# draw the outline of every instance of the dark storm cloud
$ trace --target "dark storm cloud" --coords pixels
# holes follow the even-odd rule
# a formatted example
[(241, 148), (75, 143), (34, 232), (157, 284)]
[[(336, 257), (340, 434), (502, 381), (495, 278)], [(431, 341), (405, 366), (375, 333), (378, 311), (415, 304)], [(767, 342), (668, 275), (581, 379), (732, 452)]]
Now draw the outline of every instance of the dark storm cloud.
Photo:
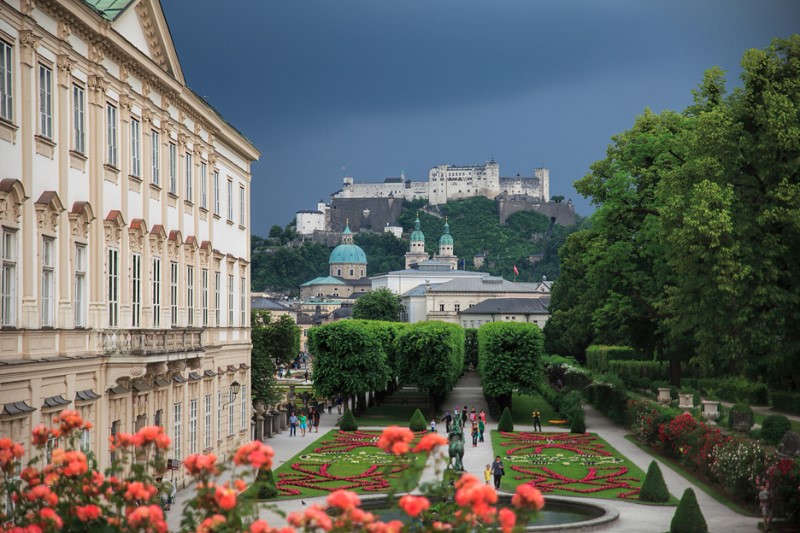
[[(587, 172), (589, 163), (601, 157), (611, 135), (628, 127), (644, 107), (681, 109), (688, 103), (704, 69), (718, 64), (738, 75), (738, 62), (745, 48), (767, 46), (770, 38), (795, 32), (800, 13), (798, 1), (668, 1), (406, 0), (264, 0), (234, 3), (169, 1), (163, 3), (188, 83), (263, 150), (263, 160), (254, 166), (254, 233), (263, 234), (272, 223), (285, 224), (297, 209), (305, 209), (340, 186), (343, 163), (358, 180), (369, 181), (399, 174), (401, 167), (413, 179), (424, 179), (432, 164), (480, 162), (493, 155), (500, 161), (502, 174), (528, 173), (542, 162), (551, 168), (551, 193), (576, 197), (570, 183)], [(588, 203), (576, 198), (579, 212), (588, 213)]]

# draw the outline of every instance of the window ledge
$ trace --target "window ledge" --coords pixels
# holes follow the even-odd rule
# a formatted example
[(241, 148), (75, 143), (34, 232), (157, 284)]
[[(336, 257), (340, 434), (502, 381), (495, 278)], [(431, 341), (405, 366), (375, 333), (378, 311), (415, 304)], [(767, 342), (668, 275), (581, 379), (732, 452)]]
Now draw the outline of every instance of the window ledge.
[(170, 191), (170, 192), (167, 193), (169, 198), (176, 200), (177, 200), (178, 197), (177, 194), (174, 193)]
[(206, 213), (208, 212), (208, 209), (205, 207), (201, 205), (199, 208), (201, 212)]
[(234, 225), (234, 222), (231, 220), (229, 219), (226, 221), (228, 225)]
[(156, 183), (152, 183), (152, 181), (149, 185), (149, 186), (151, 189), (156, 191), (159, 192), (161, 191), (161, 186)]
[(214, 213), (213, 216), (215, 219), (221, 219), (221, 218), (220, 214), (216, 213)]
[(0, 139), (4, 140), (13, 144), (17, 143), (16, 142), (16, 134), (18, 130), (18, 126), (17, 126), (10, 121), (4, 118), (0, 118)]
[(52, 139), (45, 137), (41, 135), (35, 135), (36, 153), (53, 160), (56, 143)]
[(189, 200), (184, 200), (184, 204), (188, 207), (190, 207), (190, 208), (194, 206), (193, 202)]
[(240, 224), (238, 226), (240, 230), (244, 230), (247, 228), (244, 225)]

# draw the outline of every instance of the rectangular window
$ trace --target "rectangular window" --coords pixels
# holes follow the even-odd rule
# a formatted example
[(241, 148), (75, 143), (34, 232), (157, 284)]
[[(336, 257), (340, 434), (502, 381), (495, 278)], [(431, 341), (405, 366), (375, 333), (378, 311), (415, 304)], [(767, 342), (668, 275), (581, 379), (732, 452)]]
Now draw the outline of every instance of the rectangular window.
[(228, 277), (228, 327), (232, 326), (234, 322), (234, 277), (231, 273)]
[(234, 402), (235, 398), (232, 390), (229, 389), (228, 414), (228, 435), (234, 435), (234, 408), (235, 404)]
[(454, 310), (457, 312), (461, 311), (460, 310), (460, 304), (455, 304), (454, 306)]
[(170, 324), (173, 327), (177, 326), (178, 320), (178, 262), (171, 262), (170, 265), (171, 272), (170, 281), (170, 309), (171, 313)]
[(40, 119), (39, 126), (39, 134), (51, 140), (53, 135), (53, 108), (52, 85), (52, 70), (46, 66), (39, 64), (39, 115)]
[(233, 209), (233, 183), (230, 179), (227, 182), (227, 220), (232, 221), (234, 220)]
[(208, 269), (203, 269), (201, 274), (202, 280), (202, 322), (204, 328), (208, 326), (208, 283), (209, 282), (208, 275)]
[(12, 68), (13, 64), (12, 57), (12, 46), (0, 39), (0, 118), (10, 121), (13, 121), (13, 91)]
[(240, 326), (244, 327), (246, 324), (246, 310), (247, 306), (246, 297), (247, 293), (246, 278), (241, 276), (240, 283)]
[(217, 437), (220, 441), (222, 437), (221, 427), (222, 429), (222, 392), (218, 390), (217, 399)]
[(108, 103), (107, 108), (106, 122), (107, 160), (107, 164), (113, 167), (117, 167), (117, 155), (118, 151), (117, 138), (117, 108)]
[(177, 146), (173, 143), (169, 143), (169, 192), (174, 195), (177, 194)]
[(16, 267), (17, 265), (16, 232), (2, 228), (2, 264), (0, 274), (0, 325), (5, 326), (15, 326), (16, 304), (16, 294), (17, 284)]
[(214, 210), (214, 214), (219, 215), (220, 213), (220, 193), (219, 172), (213, 172), (213, 178)]
[(240, 186), (239, 191), (239, 207), (240, 211), (239, 224), (243, 226), (245, 225), (246, 214), (245, 203), (245, 188)]
[[(120, 420), (115, 420), (117, 421), (112, 422), (110, 430), (110, 438), (111, 442), (116, 442), (116, 437), (119, 432)], [(110, 452), (110, 463), (114, 463), (116, 458), (116, 454), (113, 448)]]
[(189, 453), (193, 454), (197, 453), (197, 399), (191, 399), (190, 402), (190, 415), (189, 440), (189, 444), (190, 448)]
[(187, 269), (186, 288), (187, 286), (187, 310), (188, 314), (187, 321), (188, 326), (193, 326), (194, 304), (194, 266), (188, 266)]
[(85, 153), (85, 92), (82, 86), (73, 85), (73, 149), (81, 154)]
[(212, 394), (206, 394), (205, 397), (204, 429), (204, 449), (210, 449), (212, 445)]
[(160, 323), (161, 305), (161, 266), (160, 257), (154, 257), (152, 260), (152, 301), (153, 323), (153, 327), (159, 327)]
[(186, 198), (184, 198), (190, 202), (193, 202), (193, 159), (191, 153), (186, 153), (185, 158), (185, 169), (186, 191)]
[(54, 322), (54, 307), (55, 277), (54, 273), (55, 265), (55, 245), (53, 239), (45, 237), (42, 242), (41, 270), (41, 313), (42, 327), (52, 327)]
[(151, 134), (151, 180), (154, 185), (160, 185), (160, 137), (159, 133), (152, 129)]
[(439, 307), (439, 311), (441, 312), (445, 311), (445, 304), (440, 304)]
[(141, 304), (141, 255), (135, 252), (132, 256), (132, 266), (131, 270), (132, 276), (132, 299), (131, 297), (132, 307), (131, 311), (132, 315), (132, 321), (131, 326), (134, 328), (140, 328)]
[(108, 251), (107, 273), (108, 291), (107, 295), (108, 299), (108, 323), (109, 327), (118, 327), (119, 297), (119, 251), (111, 247)]
[(207, 206), (207, 166), (205, 162), (201, 162), (200, 169), (200, 185), (201, 187), (200, 192), (201, 196), (200, 201), (200, 206), (205, 209)]
[(75, 248), (74, 269), (74, 327), (86, 327), (86, 246), (82, 244), (76, 244)]
[(91, 436), (90, 429), (84, 428), (81, 433), (80, 444), (80, 450), (85, 453), (88, 453), (90, 450), (90, 438)]
[(215, 294), (214, 299), (215, 321), (214, 326), (219, 327), (221, 324), (221, 274), (218, 270), (215, 273)]
[(133, 119), (131, 121), (131, 129), (130, 133), (131, 137), (131, 165), (130, 174), (136, 177), (141, 177), (141, 154), (140, 150), (141, 140), (140, 141), (141, 133), (140, 121)]
[(175, 459), (182, 460), (182, 404), (179, 402), (174, 404), (173, 429), (173, 451)]
[(249, 420), (248, 411), (247, 413), (249, 403), (248, 400), (247, 389), (247, 385), (241, 385), (240, 393), (241, 397), (241, 430), (247, 430), (247, 421)]

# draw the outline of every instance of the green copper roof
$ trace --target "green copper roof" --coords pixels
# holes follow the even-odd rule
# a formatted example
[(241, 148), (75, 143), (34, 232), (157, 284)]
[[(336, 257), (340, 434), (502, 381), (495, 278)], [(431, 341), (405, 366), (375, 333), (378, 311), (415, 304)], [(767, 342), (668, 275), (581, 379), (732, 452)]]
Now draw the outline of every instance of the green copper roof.
[(449, 224), (446, 220), (444, 227), (444, 231), (443, 234), (440, 238), (439, 242), (440, 246), (443, 245), (453, 245), (453, 239), (449, 232)]
[(421, 226), (419, 218), (417, 217), (414, 224), (414, 230), (411, 235), (410, 239), (412, 242), (417, 241), (424, 242), (424, 235), (420, 228)]
[(352, 234), (352, 232), (349, 227), (349, 222), (348, 224), (347, 222), (346, 227), (343, 232), (343, 234)]
[(116, 19), (129, 5), (133, 4), (135, 0), (83, 0), (83, 2), (93, 9), (101, 16), (107, 20), (112, 21)]
[(324, 277), (318, 277), (311, 280), (302, 284), (301, 287), (311, 286), (318, 285), (344, 285), (345, 283), (335, 277), (331, 276), (326, 276)]
[(339, 263), (350, 264), (367, 264), (367, 260), (365, 252), (357, 245), (353, 244), (339, 244), (332, 252), (329, 259), (329, 264)]

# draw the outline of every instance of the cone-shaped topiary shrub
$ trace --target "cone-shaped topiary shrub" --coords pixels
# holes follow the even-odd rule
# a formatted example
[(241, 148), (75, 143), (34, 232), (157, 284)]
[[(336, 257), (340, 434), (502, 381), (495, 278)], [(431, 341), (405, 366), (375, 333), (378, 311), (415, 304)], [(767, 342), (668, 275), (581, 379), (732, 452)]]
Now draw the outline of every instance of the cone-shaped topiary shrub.
[(498, 430), (501, 431), (514, 432), (514, 424), (509, 407), (505, 407), (501, 415), (500, 420), (498, 424)]
[(571, 421), (570, 422), (570, 433), (578, 433), (582, 434), (586, 432), (585, 421), (585, 417), (582, 409), (577, 411), (573, 412)]
[(412, 431), (416, 432), (425, 431), (427, 427), (427, 423), (425, 418), (420, 409), (417, 409), (412, 416), (410, 420), (409, 427)]
[(339, 428), (343, 431), (355, 431), (358, 429), (358, 425), (353, 414), (352, 414), (351, 410), (346, 408), (342, 418), (339, 424)]
[(256, 483), (258, 487), (258, 498), (261, 500), (270, 499), (276, 497), (278, 493), (273, 473), (271, 469), (260, 469), (256, 478)]
[(669, 501), (669, 493), (661, 471), (659, 466), (655, 461), (651, 461), (639, 495), (639, 500), (645, 502), (661, 503)]
[(670, 525), (670, 533), (708, 533), (708, 528), (706, 522), (697, 502), (694, 491), (689, 487), (684, 493), (677, 508)]

